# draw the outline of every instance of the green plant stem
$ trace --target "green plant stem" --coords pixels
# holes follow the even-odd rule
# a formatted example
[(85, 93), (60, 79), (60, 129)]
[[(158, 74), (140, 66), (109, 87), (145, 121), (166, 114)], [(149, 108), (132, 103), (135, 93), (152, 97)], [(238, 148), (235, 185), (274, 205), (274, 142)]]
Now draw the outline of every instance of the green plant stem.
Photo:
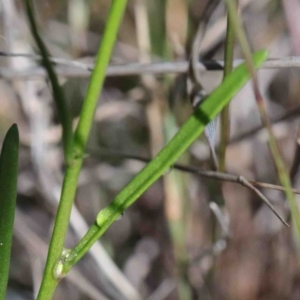
[(72, 167), (67, 167), (65, 175), (63, 184), (61, 197), (54, 225), (52, 236), (49, 247), (47, 260), (43, 278), (37, 300), (41, 300), (52, 299), (53, 294), (61, 276), (62, 278), (64, 274), (57, 274), (55, 268), (61, 257), (63, 251), (64, 243), (65, 238), (69, 222), (70, 214), (76, 190), (77, 180), (81, 169), (82, 161), (79, 159), (73, 162)]
[(84, 152), (91, 128), (94, 115), (100, 92), (101, 92), (105, 77), (107, 67), (109, 63), (112, 51), (117, 35), (118, 29), (128, 0), (113, 0), (108, 21), (107, 22), (106, 28), (101, 45), (96, 60), (95, 65), (88, 88), (87, 95), (84, 101), (80, 116), (80, 120), (75, 133), (74, 140), (74, 146), (75, 154), (82, 156)]
[(266, 110), (263, 99), (259, 90), (258, 84), (258, 80), (256, 72), (253, 64), (250, 47), (243, 29), (242, 23), (238, 14), (236, 6), (234, 0), (226, 0), (228, 11), (229, 9), (231, 20), (244, 55), (246, 63), (250, 73), (253, 80), (253, 84), (254, 92), (257, 103), (262, 121), (268, 132), (269, 142), (269, 146), (271, 151), (272, 157), (276, 167), (279, 179), (281, 183), (285, 189), (285, 193), (288, 200), (292, 216), (292, 221), (297, 235), (297, 239), (300, 240), (300, 214), (295, 199), (292, 189), (290, 178), (287, 170), (281, 157), (279, 149), (273, 134), (271, 126)]
[[(247, 81), (251, 77), (244, 64), (234, 70), (223, 82), (195, 111), (172, 139), (153, 159), (150, 163), (146, 165), (116, 197), (109, 206), (100, 211), (95, 222), (78, 244), (71, 252), (64, 267), (64, 272), (68, 272), (74, 264), (76, 264), (96, 241), (123, 212), (127, 208), (138, 199), (138, 197), (168, 169), (173, 165), (176, 161), (185, 151), (198, 137), (203, 131), (205, 127), (221, 110)], [(259, 51), (254, 55), (255, 67), (260, 66), (267, 57), (267, 51)]]
[[(229, 140), (230, 132), (230, 127), (229, 104), (221, 111), (221, 135), (219, 155), (219, 169), (222, 173), (226, 171), (226, 148)], [(230, 74), (233, 68), (234, 48), (235, 35), (234, 32), (233, 24), (229, 15), (230, 13), (228, 11), (227, 18), (227, 29), (226, 40), (224, 60), (224, 71), (223, 80)]]
[(57, 77), (51, 62), (49, 58), (50, 56), (48, 52), (47, 48), (44, 43), (39, 34), (38, 29), (34, 15), (33, 8), (32, 0), (24, 0), (25, 5), (28, 18), (32, 34), (39, 49), (41, 54), (43, 64), (46, 70), (50, 80), (52, 87), (53, 94), (59, 118), (62, 124), (63, 132), (63, 144), (65, 160), (68, 164), (71, 158), (71, 151), (73, 138), (72, 125), (72, 121), (64, 94), (60, 85)]
[(63, 184), (61, 198), (56, 217), (52, 236), (49, 248), (46, 266), (42, 283), (38, 296), (38, 300), (43, 300), (52, 299), (53, 294), (58, 283), (61, 277), (66, 275), (59, 271), (58, 265), (61, 260), (64, 247), (64, 242), (69, 222), (70, 214), (76, 190), (79, 175), (82, 164), (85, 149), (87, 141), (92, 124), (95, 110), (99, 95), (102, 89), (106, 71), (117, 35), (118, 29), (120, 25), (127, 2), (126, 0), (113, 0), (111, 7), (102, 42), (98, 52), (94, 70), (92, 74), (86, 97), (84, 101), (79, 123), (74, 136), (71, 161), (67, 166)]

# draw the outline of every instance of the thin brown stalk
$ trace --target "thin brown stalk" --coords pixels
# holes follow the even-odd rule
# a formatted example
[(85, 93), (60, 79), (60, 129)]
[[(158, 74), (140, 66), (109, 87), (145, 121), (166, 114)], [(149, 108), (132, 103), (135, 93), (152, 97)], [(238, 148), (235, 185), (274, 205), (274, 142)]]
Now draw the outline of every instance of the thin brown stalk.
[(265, 107), (263, 99), (259, 89), (257, 74), (254, 68), (251, 56), (251, 51), (245, 34), (243, 28), (241, 21), (237, 12), (236, 6), (234, 0), (226, 0), (228, 10), (230, 11), (230, 16), (233, 23), (235, 29), (235, 33), (238, 39), (244, 55), (246, 63), (251, 75), (253, 82), (253, 86), (255, 98), (257, 103), (262, 121), (267, 130), (269, 138), (269, 144), (271, 152), (277, 171), (280, 181), (285, 188), (285, 193), (287, 198), (289, 202), (290, 208), (292, 215), (292, 220), (294, 225), (297, 232), (297, 236), (300, 237), (300, 216), (298, 208), (293, 195), (292, 190), (290, 179), (288, 173), (281, 157), (280, 152), (272, 131), (271, 124), (268, 117)]
[[(230, 133), (229, 104), (221, 111), (221, 135), (220, 139), (219, 158), (219, 170), (223, 172), (226, 170), (226, 150), (229, 139)], [(233, 24), (229, 15), (230, 13), (229, 11), (227, 14), (227, 27), (226, 40), (224, 58), (225, 65), (224, 66), (224, 73), (223, 80), (230, 74), (233, 68), (234, 48), (235, 35), (234, 32)], [(237, 0), (236, 1), (237, 4)]]
[[(233, 182), (241, 185), (249, 189), (255, 193), (274, 213), (282, 222), (284, 225), (288, 226), (288, 225), (276, 210), (272, 204), (256, 187), (272, 189), (281, 191), (285, 191), (285, 188), (275, 185), (249, 180), (242, 176), (225, 173), (215, 171), (205, 170), (190, 166), (186, 166), (179, 164), (174, 164), (172, 168), (182, 171), (195, 174), (204, 177), (221, 181)], [(140, 161), (147, 163), (152, 160), (151, 159), (133, 155), (130, 155), (118, 152), (112, 151), (107, 151), (106, 153), (100, 150), (96, 149), (88, 149), (88, 153), (97, 156), (101, 155), (105, 155), (121, 157), (127, 159), (132, 159)], [(292, 189), (293, 192), (300, 194), (299, 190)]]

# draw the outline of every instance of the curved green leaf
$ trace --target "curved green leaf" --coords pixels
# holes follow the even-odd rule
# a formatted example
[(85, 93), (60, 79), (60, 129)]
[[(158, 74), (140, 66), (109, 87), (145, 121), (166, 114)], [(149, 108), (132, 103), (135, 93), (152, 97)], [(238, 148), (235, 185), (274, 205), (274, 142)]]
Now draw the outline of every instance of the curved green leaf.
[(10, 257), (14, 218), (16, 202), (17, 187), (18, 165), (19, 139), (18, 129), (15, 123), (8, 131), (4, 140), (0, 157), (0, 300), (5, 299), (8, 278)]

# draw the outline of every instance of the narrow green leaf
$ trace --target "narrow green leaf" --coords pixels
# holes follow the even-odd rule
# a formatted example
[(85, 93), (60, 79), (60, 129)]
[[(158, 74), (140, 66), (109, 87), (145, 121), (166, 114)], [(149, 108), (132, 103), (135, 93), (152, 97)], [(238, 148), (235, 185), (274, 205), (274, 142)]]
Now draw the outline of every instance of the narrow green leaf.
[[(214, 90), (211, 94), (185, 123), (174, 137), (158, 154), (119, 194), (110, 205), (99, 213), (97, 217), (97, 224), (102, 229), (110, 218), (114, 220), (128, 207), (175, 162), (199, 136), (203, 131), (206, 125), (215, 118), (222, 109), (243, 86), (249, 80), (250, 75), (245, 64), (235, 68), (235, 71), (228, 76), (219, 87)], [(256, 68), (264, 62), (268, 55), (267, 51), (262, 50), (257, 52), (253, 55), (253, 60)]]
[[(224, 107), (243, 86), (250, 78), (249, 72), (245, 65), (244, 63), (229, 74), (220, 86), (214, 90), (208, 98), (195, 111), (173, 138), (133, 179), (122, 190), (116, 197), (109, 206), (100, 211), (97, 216), (95, 224), (92, 225), (86, 234), (72, 251), (70, 262), (65, 267), (66, 272), (78, 261), (108, 228), (123, 212), (127, 208), (161, 176), (168, 170), (187, 149), (203, 132), (206, 125), (217, 116)], [(269, 52), (262, 50), (257, 52), (253, 56), (254, 67), (258, 68), (267, 58)]]
[(9, 269), (11, 246), (13, 231), (14, 216), (15, 212), (17, 188), (18, 164), (19, 141), (19, 137), (17, 125), (14, 123), (8, 131), (4, 140), (0, 157), (0, 300), (3, 300), (5, 297), (7, 285)]

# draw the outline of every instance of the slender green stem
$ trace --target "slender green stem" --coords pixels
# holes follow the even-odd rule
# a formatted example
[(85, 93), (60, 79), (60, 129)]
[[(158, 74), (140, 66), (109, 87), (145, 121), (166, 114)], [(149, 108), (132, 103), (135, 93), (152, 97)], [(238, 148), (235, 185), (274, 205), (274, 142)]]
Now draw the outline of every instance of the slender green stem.
[(86, 98), (81, 111), (79, 123), (76, 130), (74, 140), (74, 148), (77, 154), (82, 155), (84, 152), (91, 128), (95, 110), (100, 92), (102, 88), (105, 77), (106, 70), (110, 60), (111, 54), (117, 35), (118, 29), (128, 0), (114, 0), (112, 4), (109, 18), (107, 22), (106, 28), (100, 48), (97, 56), (93, 73), (89, 84)]
[[(146, 165), (116, 197), (109, 206), (105, 208), (98, 214), (96, 222), (92, 225), (86, 234), (71, 252), (64, 267), (64, 272), (68, 272), (74, 264), (76, 264), (96, 241), (123, 212), (127, 208), (138, 199), (138, 197), (166, 171), (169, 167), (173, 165), (176, 161), (197, 138), (203, 131), (207, 123), (214, 119), (221, 110), (245, 83), (251, 77), (244, 64), (234, 70), (223, 82), (203, 103), (184, 124), (178, 132), (173, 138), (156, 156), (150, 163)], [(260, 66), (267, 57), (266, 51), (259, 51), (254, 55), (254, 59), (256, 67)]]
[[(226, 169), (226, 149), (229, 139), (230, 131), (229, 108), (229, 104), (221, 111), (221, 137), (219, 155), (219, 170), (224, 173)], [(234, 32), (233, 24), (229, 16), (230, 12), (228, 12), (227, 19), (227, 29), (226, 40), (224, 60), (224, 73), (223, 80), (230, 74), (233, 68), (234, 48), (235, 35)]]
[(51, 299), (60, 278), (64, 276), (61, 267), (63, 260), (64, 241), (68, 227), (71, 210), (75, 194), (79, 175), (84, 155), (84, 152), (89, 134), (92, 125), (94, 113), (99, 95), (102, 89), (106, 71), (117, 35), (118, 29), (120, 25), (127, 2), (126, 0), (113, 0), (111, 7), (102, 42), (98, 52), (95, 67), (91, 78), (86, 97), (84, 101), (79, 123), (75, 133), (70, 163), (67, 166), (63, 184), (61, 198), (56, 217), (52, 236), (48, 253), (47, 262), (41, 287), (39, 292), (38, 299), (43, 300)]
[(273, 134), (272, 129), (266, 110), (263, 99), (259, 90), (258, 84), (258, 80), (256, 72), (252, 60), (250, 47), (243, 29), (242, 23), (238, 14), (237, 11), (236, 5), (234, 0), (226, 0), (228, 10), (230, 11), (230, 17), (234, 27), (236, 35), (238, 39), (244, 55), (246, 63), (250, 73), (253, 80), (253, 85), (255, 97), (257, 102), (262, 121), (268, 132), (269, 144), (273, 160), (275, 164), (280, 182), (284, 186), (285, 190), (286, 197), (288, 200), (292, 216), (292, 221), (297, 234), (297, 238), (300, 239), (300, 215), (298, 207), (295, 201), (294, 195), (292, 192), (292, 188), (290, 179), (289, 174), (283, 161), (281, 157), (279, 149)]
[(39, 34), (38, 29), (34, 15), (33, 8), (32, 0), (24, 0), (25, 5), (27, 14), (31, 29), (32, 34), (39, 49), (41, 54), (43, 64), (46, 70), (50, 80), (52, 87), (53, 94), (57, 109), (59, 118), (62, 124), (63, 132), (63, 144), (65, 159), (66, 162), (69, 162), (71, 158), (71, 152), (73, 136), (72, 127), (72, 121), (63, 92), (51, 62), (49, 58), (50, 57), (47, 48)]
[(43, 300), (48, 299), (52, 299), (52, 296), (62, 274), (57, 274), (55, 268), (60, 260), (63, 250), (65, 238), (69, 222), (70, 213), (72, 206), (76, 190), (77, 181), (80, 171), (82, 163), (82, 159), (76, 159), (71, 166), (67, 167), (65, 175), (62, 189), (62, 193), (54, 225), (52, 236), (49, 247), (47, 260), (43, 278), (41, 287), (38, 295), (38, 299)]

